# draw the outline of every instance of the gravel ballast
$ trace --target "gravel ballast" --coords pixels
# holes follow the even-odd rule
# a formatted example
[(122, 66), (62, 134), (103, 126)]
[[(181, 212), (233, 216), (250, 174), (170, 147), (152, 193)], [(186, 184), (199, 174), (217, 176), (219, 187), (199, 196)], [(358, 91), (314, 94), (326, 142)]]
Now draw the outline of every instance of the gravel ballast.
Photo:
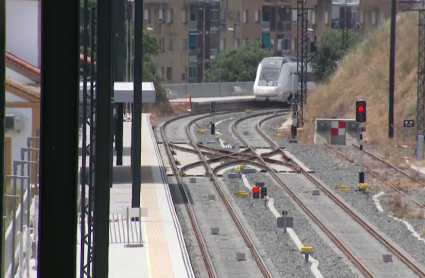
[[(240, 208), (248, 222), (250, 226), (255, 232), (263, 247), (266, 251), (267, 255), (272, 261), (280, 275), (286, 277), (314, 277), (311, 272), (309, 266), (304, 263), (304, 259), (297, 247), (290, 237), (288, 233), (284, 233), (283, 229), (277, 228), (275, 216), (269, 210), (265, 208), (263, 200), (254, 200), (251, 195), (247, 198), (237, 198), (232, 194), (233, 198)], [(263, 181), (268, 187), (268, 193), (270, 197), (274, 198), (274, 206), (278, 211), (287, 210), (290, 216), (294, 217), (294, 230), (304, 245), (314, 247), (314, 252), (313, 257), (319, 261), (319, 269), (324, 277), (353, 277), (354, 273), (350, 269), (342, 257), (335, 253), (323, 239), (317, 234), (303, 214), (299, 212), (286, 193), (274, 183), (267, 173), (246, 174), (250, 184)], [(223, 180), (231, 193), (241, 190), (247, 190), (243, 183), (242, 179), (228, 179), (225, 173)]]
[[(286, 147), (288, 151), (312, 170), (316, 172), (315, 175), (320, 179), (331, 189), (371, 222), (419, 262), (425, 266), (425, 243), (416, 239), (402, 222), (387, 216), (388, 213), (383, 214), (377, 208), (371, 197), (380, 192), (371, 189), (369, 198), (352, 190), (351, 192), (341, 192), (335, 188), (339, 185), (345, 185), (356, 189), (358, 182), (358, 168), (350, 163), (336, 158), (333, 158), (327, 154), (319, 146), (310, 146), (295, 144), (289, 144), (288, 139), (273, 137), (274, 128), (281, 119), (273, 119), (264, 124), (262, 127), (266, 134), (281, 146)], [(415, 227), (424, 226), (416, 222), (425, 222), (422, 220), (415, 220)], [(366, 182), (371, 181), (371, 177), (366, 174)], [(389, 207), (385, 203), (383, 207)]]

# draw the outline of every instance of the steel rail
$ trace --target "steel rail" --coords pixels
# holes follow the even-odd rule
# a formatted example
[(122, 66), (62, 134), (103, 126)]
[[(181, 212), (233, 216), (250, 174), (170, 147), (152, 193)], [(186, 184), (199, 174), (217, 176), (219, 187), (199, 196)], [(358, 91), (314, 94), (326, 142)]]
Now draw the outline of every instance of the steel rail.
[[(389, 187), (398, 193), (402, 195), (408, 199), (413, 203), (422, 209), (425, 209), (425, 206), (421, 204), (417, 201), (413, 199), (405, 193), (394, 186), (390, 184), (382, 178), (376, 173), (368, 168), (364, 166), (364, 170), (375, 178), (382, 182), (385, 185)], [(341, 152), (333, 147), (325, 143), (326, 146), (330, 149), (350, 162), (355, 165), (359, 165), (359, 164), (346, 155)]]
[(204, 162), (204, 166), (206, 169), (207, 173), (216, 189), (226, 207), (245, 243), (249, 249), (256, 263), (264, 277), (270, 278), (273, 277), (267, 266), (263, 260), (259, 252), (252, 241), (248, 233), (237, 215), (234, 210), (232, 205), (229, 201), (213, 171), (202, 153), (198, 144), (194, 143), (196, 140), (192, 136), (190, 129), (192, 125), (203, 117), (196, 119), (192, 120), (186, 127), (186, 133), (193, 145), (196, 150), (198, 150), (198, 155), (200, 159)]
[[(381, 162), (394, 169), (405, 176), (420, 184), (425, 187), (425, 183), (422, 181), (414, 177), (413, 177), (404, 171), (387, 161), (368, 151), (363, 148), (363, 152), (364, 152), (370, 156)], [(352, 146), (358, 149), (360, 149), (357, 145), (353, 144), (352, 145)]]
[[(421, 277), (425, 278), (425, 272), (422, 268), (411, 261), (406, 255), (383, 236), (374, 228), (370, 225), (355, 212), (350, 208), (314, 176), (309, 173), (301, 168), (301, 173), (319, 188), (331, 199), (376, 239), (384, 246), (389, 250), (408, 267), (415, 273)], [(366, 268), (363, 264), (350, 250), (345, 248), (346, 254), (349, 258), (363, 274), (367, 277), (373, 277), (372, 273)], [(271, 117), (268, 117), (262, 120), (257, 124), (256, 129), (259, 134), (272, 146), (279, 148), (276, 143), (265, 134), (261, 129), (261, 124), (268, 120), (277, 117), (275, 116)], [(283, 150), (281, 155), (286, 156), (287, 160), (291, 160), (291, 158), (287, 157)], [(346, 246), (341, 242), (340, 242), (341, 246)]]
[(184, 200), (185, 206), (193, 229), (200, 249), (202, 254), (202, 257), (206, 267), (208, 273), (208, 277), (213, 278), (219, 277), (218, 276), (214, 266), (212, 259), (207, 249), (206, 243), (201, 231), (199, 222), (197, 221), (195, 213), (193, 208), (189, 200), (187, 191), (184, 187), (184, 183), (183, 180), (179, 174), (179, 171), (174, 159), (170, 145), (167, 140), (165, 130), (166, 126), (171, 123), (175, 121), (179, 120), (183, 118), (192, 116), (193, 115), (188, 116), (187, 115), (180, 117), (171, 119), (163, 124), (160, 131), (164, 146), (175, 177)]
[[(366, 267), (345, 244), (317, 217), (313, 211), (309, 208), (304, 203), (295, 193), (281, 178), (278, 174), (273, 171), (269, 168), (269, 173), (279, 186), (283, 188), (292, 198), (298, 205), (313, 221), (334, 243), (347, 257), (358, 269), (366, 278), (370, 278), (375, 277)], [(274, 115), (261, 120), (256, 126), (256, 130), (274, 150), (280, 150), (283, 158), (287, 161), (291, 161), (291, 159), (284, 154), (283, 150), (261, 131), (260, 126), (265, 121), (273, 118), (278, 117), (278, 115)], [(232, 129), (235, 135), (241, 142), (243, 144), (247, 146), (248, 144), (236, 129), (236, 125), (242, 121), (253, 117), (251, 115), (250, 117), (246, 117), (235, 122)], [(303, 169), (299, 166), (301, 172), (306, 173)], [(264, 167), (268, 167), (266, 164)]]

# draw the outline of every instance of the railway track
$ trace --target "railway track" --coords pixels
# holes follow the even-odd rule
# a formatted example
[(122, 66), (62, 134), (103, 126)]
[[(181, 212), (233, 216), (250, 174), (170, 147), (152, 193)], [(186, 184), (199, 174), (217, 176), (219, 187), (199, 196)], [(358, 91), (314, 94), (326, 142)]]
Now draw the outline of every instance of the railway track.
[(202, 254), (203, 260), (205, 264), (208, 273), (208, 277), (213, 278), (218, 277), (217, 273), (213, 264), (212, 259), (207, 249), (207, 245), (200, 229), (200, 226), (197, 220), (193, 207), (189, 201), (189, 196), (184, 186), (183, 181), (180, 175), (179, 176), (179, 171), (175, 161), (173, 155), (170, 145), (166, 137), (165, 130), (166, 126), (175, 121), (183, 117), (178, 117), (165, 122), (162, 126), (160, 131), (162, 139), (171, 167), (180, 189), (191, 224), (200, 249)]
[[(307, 207), (304, 203), (286, 183), (280, 178), (278, 174), (271, 170), (267, 165), (263, 165), (263, 168), (267, 169), (269, 173), (279, 186), (285, 190), (297, 204), (335, 244), (347, 257), (366, 278), (370, 278), (375, 276), (367, 268), (341, 240), (319, 219), (311, 209)], [(261, 124), (268, 120), (275, 118), (278, 115), (273, 115), (260, 121), (255, 128), (258, 133), (270, 146), (273, 151), (281, 155), (286, 162), (291, 162), (296, 165), (298, 164), (287, 156), (282, 149), (261, 130)], [(238, 120), (232, 125), (232, 131), (239, 141), (248, 148), (251, 148), (246, 140), (241, 136), (236, 127), (241, 122), (256, 116), (252, 115)], [(316, 179), (311, 179), (312, 176), (299, 165), (298, 165), (302, 174), (303, 174), (315, 184), (317, 183)], [(321, 184), (320, 182), (320, 187), (324, 187)]]
[[(161, 129), (161, 135), (166, 152), (172, 167), (173, 172), (178, 182), (181, 192), (185, 199), (186, 208), (188, 212), (192, 226), (203, 256), (204, 262), (208, 271), (209, 277), (218, 277), (207, 249), (207, 245), (201, 231), (192, 206), (188, 200), (188, 194), (183, 185), (182, 177), (184, 174), (184, 170), (178, 168), (173, 156), (173, 149), (178, 149), (198, 154), (200, 161), (194, 165), (189, 165), (186, 169), (203, 165), (206, 171), (206, 174), (210, 179), (221, 198), (246, 245), (250, 251), (260, 271), (264, 277), (269, 278), (273, 277), (271, 273), (244, 227), (237, 215), (232, 205), (229, 201), (211, 167), (210, 168), (211, 159), (207, 160), (205, 155), (214, 156), (213, 161), (219, 161), (225, 159), (230, 159), (237, 154), (232, 154), (217, 149), (200, 146), (193, 137), (190, 131), (192, 126), (198, 121), (209, 117), (209, 115), (204, 115), (193, 120), (185, 127), (186, 136), (190, 139), (190, 144), (194, 149), (182, 148), (168, 142), (165, 132), (166, 126), (172, 122), (182, 118), (178, 117), (164, 123)], [(247, 163), (249, 160), (241, 160)], [(221, 112), (221, 114), (230, 112)], [(251, 157), (245, 156), (246, 159)], [(194, 115), (190, 115), (185, 117), (189, 117)], [(245, 154), (242, 151), (242, 156)]]
[[(402, 250), (395, 246), (384, 237), (373, 227), (365, 221), (354, 211), (350, 208), (314, 176), (301, 168), (301, 173), (322, 191), (342, 209), (384, 246), (416, 274), (420, 277), (425, 277), (425, 273), (422, 268), (415, 264), (406, 256)], [(365, 277), (374, 277), (373, 275), (355, 255), (325, 226), (321, 223), (313, 213), (303, 204), (302, 200), (298, 199), (288, 186), (285, 185), (276, 173), (270, 171), (270, 173), (276, 180), (281, 185), (286, 188), (288, 192), (293, 198), (308, 215), (312, 217), (313, 221), (321, 228), (347, 256)], [(270, 145), (272, 149), (279, 150), (283, 158), (287, 161), (293, 160), (285, 154), (277, 144), (262, 131), (261, 125), (265, 122), (276, 117), (275, 115), (261, 120), (256, 126), (256, 130)]]
[[(364, 167), (364, 170), (378, 180), (383, 184), (392, 189), (399, 194), (403, 196), (409, 200), (420, 208), (425, 210), (425, 206), (409, 196), (395, 186), (385, 180), (376, 172), (372, 170), (367, 167)], [(409, 175), (409, 174), (390, 163), (375, 155), (370, 152), (363, 149), (363, 152), (378, 161), (384, 164), (391, 169), (401, 174), (406, 178), (419, 184), (425, 187), (425, 183), (416, 178)], [(334, 147), (328, 144), (325, 144), (328, 148), (342, 157), (353, 164), (358, 166), (359, 164), (352, 159), (347, 155), (338, 150)], [(352, 145), (358, 149), (360, 149), (356, 145)]]

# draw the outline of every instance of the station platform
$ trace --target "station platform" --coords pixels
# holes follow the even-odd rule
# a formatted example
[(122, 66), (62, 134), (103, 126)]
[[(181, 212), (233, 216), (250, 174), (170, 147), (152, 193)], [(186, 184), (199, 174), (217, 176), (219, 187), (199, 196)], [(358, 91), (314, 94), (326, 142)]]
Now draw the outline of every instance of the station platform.
[[(252, 95), (248, 95), (250, 96), (238, 96), (222, 97), (218, 97), (198, 98), (191, 98), (191, 102), (194, 103), (200, 103), (216, 101), (223, 102), (229, 101), (233, 102), (236, 100), (253, 100), (256, 98)], [(170, 103), (186, 103), (190, 101), (190, 99), (188, 98), (181, 98), (177, 99), (174, 99), (170, 100)]]
[[(141, 203), (142, 211), (147, 213), (147, 217), (141, 217), (141, 222), (135, 221), (128, 222), (124, 211), (131, 206), (131, 184), (114, 184), (111, 189), (110, 210), (109, 278), (136, 278), (149, 277), (153, 278), (184, 277), (195, 277), (193, 272), (180, 226), (173, 204), (167, 182), (167, 178), (162, 163), (149, 120), (149, 114), (142, 114), (142, 166)], [(131, 148), (131, 122), (124, 122), (124, 150)], [(80, 235), (78, 235), (77, 258), (77, 271), (79, 271), (80, 257)], [(123, 156), (123, 165), (131, 165), (131, 156)], [(114, 166), (116, 161), (114, 157)]]

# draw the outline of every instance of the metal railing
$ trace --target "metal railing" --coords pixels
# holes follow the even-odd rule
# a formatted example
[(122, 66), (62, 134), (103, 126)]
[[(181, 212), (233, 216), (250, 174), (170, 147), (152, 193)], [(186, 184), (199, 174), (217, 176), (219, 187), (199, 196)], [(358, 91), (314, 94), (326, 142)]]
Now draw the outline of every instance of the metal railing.
[(219, 28), (220, 24), (221, 23), (217, 20), (211, 20), (210, 23), (210, 27), (211, 29), (215, 29)]
[(190, 21), (189, 24), (189, 31), (194, 31), (198, 30), (198, 22), (196, 21)]
[(270, 27), (271, 25), (270, 21), (263, 21), (262, 24), (262, 31), (263, 31), (267, 32), (270, 31)]
[(192, 81), (190, 76), (189, 79), (189, 83), (185, 84), (166, 84), (162, 85), (163, 88), (171, 91), (171, 95), (175, 98), (187, 98), (190, 94), (192, 98), (201, 97), (221, 97), (241, 95), (253, 95), (253, 86), (254, 82), (229, 82), (201, 83), (192, 83), (191, 81), (197, 82), (196, 81), (194, 76)]
[(220, 54), (219, 53), (219, 49), (210, 49), (210, 59), (214, 59), (216, 55)]
[(39, 147), (39, 137), (27, 137), (27, 148), (21, 148), (20, 156), (20, 160), (14, 161), (12, 166), (13, 174), (4, 176), (7, 189), (5, 196), (4, 194), (5, 204), (4, 227), (7, 227), (4, 240), (4, 254), (3, 258), (5, 278), (24, 277), (29, 277), (32, 270), (31, 265), (31, 259), (35, 259), (35, 267), (37, 263), (38, 221), (38, 191)]

